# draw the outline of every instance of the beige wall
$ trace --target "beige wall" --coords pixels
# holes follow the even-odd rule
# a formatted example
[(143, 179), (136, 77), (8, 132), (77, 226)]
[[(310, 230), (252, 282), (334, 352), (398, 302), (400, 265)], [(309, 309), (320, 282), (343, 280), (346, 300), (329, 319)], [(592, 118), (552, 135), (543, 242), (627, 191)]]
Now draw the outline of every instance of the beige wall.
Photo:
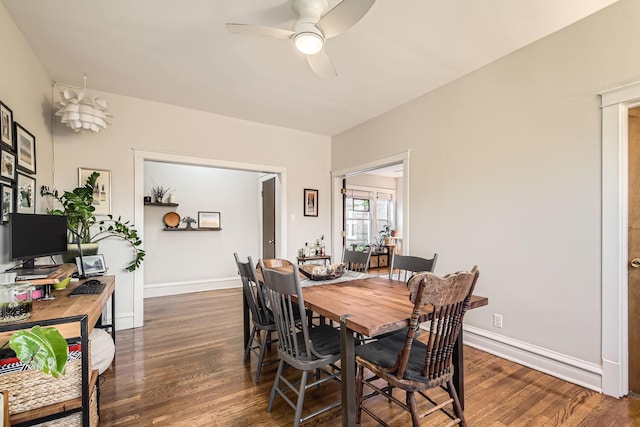
[[(358, 158), (359, 164), (411, 148), (409, 182), (411, 255), (439, 253), (437, 273), (445, 273), (478, 264), (481, 272), (476, 292), (489, 297), (490, 306), (468, 313), (467, 323), (493, 337), (521, 347), (532, 346), (542, 353), (559, 355), (597, 370), (601, 360), (601, 177), (601, 124), (598, 92), (640, 79), (640, 56), (630, 54), (630, 41), (640, 38), (640, 2), (623, 0), (606, 9), (444, 87), (335, 137), (332, 143), (332, 170), (349, 168), (349, 159)], [(504, 326), (501, 330), (492, 326), (492, 313), (503, 314)]]

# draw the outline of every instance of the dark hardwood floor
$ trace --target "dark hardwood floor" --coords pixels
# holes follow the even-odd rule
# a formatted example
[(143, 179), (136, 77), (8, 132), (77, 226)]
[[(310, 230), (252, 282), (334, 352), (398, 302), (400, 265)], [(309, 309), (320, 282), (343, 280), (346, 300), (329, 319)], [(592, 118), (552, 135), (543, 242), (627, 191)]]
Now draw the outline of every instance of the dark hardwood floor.
[[(267, 426), (292, 425), (293, 411), (279, 397), (272, 412), (265, 412), (277, 363), (265, 367), (260, 384), (254, 384), (255, 358), (247, 365), (243, 365), (241, 289), (233, 289), (145, 299), (145, 327), (136, 329), (119, 331), (117, 335), (117, 351), (114, 365), (105, 373), (101, 391), (101, 409), (100, 426)], [(640, 426), (640, 400), (632, 398), (614, 399), (469, 347), (465, 347), (466, 397), (465, 415), (469, 426)], [(379, 412), (395, 426), (411, 425), (405, 413), (380, 398), (374, 403)], [(308, 393), (305, 408), (319, 407), (318, 403), (340, 397), (337, 383)], [(313, 420), (304, 425), (340, 426), (340, 412), (336, 411), (324, 417)], [(443, 419), (430, 417), (422, 423), (430, 426), (437, 425)], [(363, 426), (377, 425), (364, 415)]]

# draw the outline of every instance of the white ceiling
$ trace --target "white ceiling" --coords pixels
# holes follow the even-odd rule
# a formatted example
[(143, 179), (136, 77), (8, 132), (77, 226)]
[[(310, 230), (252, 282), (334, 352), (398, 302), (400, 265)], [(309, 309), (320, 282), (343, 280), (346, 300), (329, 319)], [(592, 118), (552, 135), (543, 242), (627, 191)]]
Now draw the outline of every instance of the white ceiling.
[[(85, 72), (88, 88), (177, 105), (257, 122), (287, 127), (331, 136), (355, 126), (466, 74), (617, 1), (613, 0), (377, 0), (367, 15), (351, 29), (327, 42), (326, 49), (338, 73), (335, 80), (321, 80), (309, 69), (304, 57), (296, 51), (290, 41), (234, 35), (227, 32), (223, 23), (234, 22), (291, 28), (294, 16), (286, 0), (1, 0), (54, 82), (82, 87)], [(339, 0), (329, 0), (331, 7)]]

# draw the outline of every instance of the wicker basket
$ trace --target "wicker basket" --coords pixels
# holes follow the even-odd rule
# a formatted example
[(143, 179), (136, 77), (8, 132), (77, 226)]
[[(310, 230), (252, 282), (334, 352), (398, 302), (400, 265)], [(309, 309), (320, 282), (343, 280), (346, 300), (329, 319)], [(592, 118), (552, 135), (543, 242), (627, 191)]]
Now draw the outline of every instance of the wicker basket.
[[(82, 412), (78, 412), (60, 419), (54, 420), (39, 424), (36, 424), (35, 427), (82, 427)], [(89, 427), (98, 427), (97, 399), (96, 394), (96, 389), (94, 386), (90, 399), (90, 422)]]

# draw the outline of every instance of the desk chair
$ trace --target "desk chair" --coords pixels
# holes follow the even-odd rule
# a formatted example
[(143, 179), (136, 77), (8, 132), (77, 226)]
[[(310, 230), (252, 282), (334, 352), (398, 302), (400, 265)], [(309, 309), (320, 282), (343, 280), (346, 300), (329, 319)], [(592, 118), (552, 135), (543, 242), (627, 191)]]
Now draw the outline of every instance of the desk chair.
[(369, 249), (365, 252), (361, 251), (346, 250), (346, 246), (343, 251), (342, 261), (345, 265), (347, 270), (366, 273), (368, 271), (369, 263), (371, 255), (371, 249)]
[[(310, 328), (307, 322), (303, 296), (300, 283), (298, 266), (294, 264), (291, 272), (283, 272), (267, 268), (261, 259), (260, 264), (263, 276), (265, 293), (274, 316), (278, 334), (278, 351), (280, 362), (271, 392), (267, 411), (271, 412), (276, 395), (280, 395), (295, 411), (294, 427), (319, 414), (342, 405), (340, 400), (329, 404), (321, 409), (303, 417), (302, 412), (306, 390), (330, 380), (340, 381), (340, 369), (335, 364), (340, 358), (340, 340), (339, 331), (324, 324)], [(302, 371), (298, 389), (294, 387), (299, 383), (293, 383), (282, 373), (286, 365)], [(297, 395), (295, 404), (286, 393)], [(308, 383), (309, 370), (313, 372), (312, 382)], [(297, 312), (301, 317), (300, 322), (295, 321)], [(333, 370), (326, 370), (327, 366)]]
[(433, 272), (434, 270), (438, 255), (436, 254), (430, 259), (413, 256), (408, 256), (393, 254), (389, 271), (389, 278), (402, 281), (407, 281), (414, 273), (421, 272)]
[[(413, 426), (418, 427), (420, 419), (438, 410), (442, 411), (453, 420), (451, 424), (466, 425), (459, 398), (452, 380), (453, 376), (452, 353), (479, 273), (476, 266), (469, 272), (458, 272), (441, 278), (429, 272), (419, 273), (411, 277), (408, 283), (411, 301), (414, 305), (410, 319), (410, 325), (405, 336), (394, 334), (371, 343), (356, 347), (357, 376), (356, 391), (357, 407), (356, 424), (361, 425), (362, 410), (383, 425), (387, 425), (369, 408), (364, 405), (363, 391), (365, 385), (374, 391), (367, 398), (380, 395), (392, 401), (411, 414)], [(406, 403), (389, 394), (373, 382), (381, 379), (395, 387), (406, 391)], [(445, 386), (450, 398), (444, 402), (437, 404), (424, 393), (428, 390)], [(420, 340), (414, 340), (415, 331), (419, 323), (420, 311), (429, 305), (433, 306), (428, 311), (428, 320)], [(434, 404), (427, 413), (419, 414), (415, 396), (416, 392)], [(365, 368), (372, 372), (374, 376), (367, 378), (363, 377)], [(452, 403), (454, 416), (444, 409)]]
[[(256, 275), (256, 271), (250, 256), (248, 258), (248, 262), (244, 263), (240, 261), (237, 253), (234, 253), (236, 263), (243, 287), (243, 293), (251, 313), (252, 328), (249, 340), (246, 345), (243, 362), (246, 366), (250, 353), (254, 353), (258, 358), (258, 363), (255, 376), (255, 382), (259, 383), (261, 371), (264, 364), (265, 350), (278, 340), (272, 338), (272, 334), (276, 329), (272, 312), (267, 306), (262, 287), (259, 282)], [(273, 360), (266, 363), (272, 363), (278, 360)], [(264, 331), (264, 338), (262, 338), (262, 331)]]

